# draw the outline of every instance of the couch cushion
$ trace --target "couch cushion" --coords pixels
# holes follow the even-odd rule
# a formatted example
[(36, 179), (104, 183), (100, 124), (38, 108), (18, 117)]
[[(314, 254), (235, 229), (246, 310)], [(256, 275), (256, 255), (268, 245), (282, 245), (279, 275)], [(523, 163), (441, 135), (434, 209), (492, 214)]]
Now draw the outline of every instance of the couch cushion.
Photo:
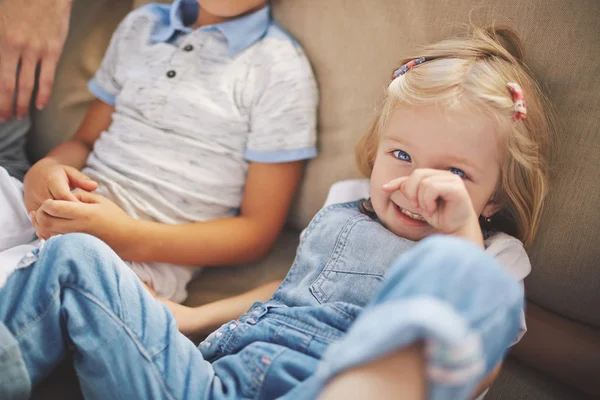
[(199, 278), (188, 284), (189, 297), (186, 301), (186, 305), (196, 306), (228, 297), (250, 290), (265, 283), (275, 280), (282, 280), (286, 275), (292, 264), (299, 241), (299, 232), (291, 229), (285, 229), (274, 246), (265, 259), (258, 263), (238, 266), (205, 268)]
[(484, 400), (563, 400), (581, 400), (590, 399), (589, 396), (569, 386), (563, 385), (546, 375), (532, 368), (528, 367), (512, 358), (508, 358), (504, 364), (501, 374), (492, 386)]
[(474, 23), (487, 24), (493, 21), (512, 27), (520, 33), (525, 45), (526, 59), (535, 76), (539, 78), (557, 109), (561, 123), (560, 140), (554, 147), (560, 158), (554, 165), (555, 175), (540, 234), (531, 250), (533, 271), (526, 283), (528, 295), (534, 302), (570, 318), (600, 327), (600, 247), (597, 243), (600, 235), (600, 209), (597, 198), (600, 194), (600, 95), (600, 47), (598, 40), (600, 36), (600, 1), (584, 0), (575, 2), (554, 0), (509, 1), (451, 0), (375, 0), (350, 2), (339, 0), (273, 0), (274, 15), (304, 46), (313, 65), (321, 90), (319, 133), (319, 157), (309, 163), (292, 218), (293, 226), (303, 228), (323, 203), (329, 186), (335, 181), (358, 176), (354, 161), (354, 144), (369, 124), (376, 98), (381, 94), (400, 58), (415, 45), (433, 42), (463, 30), (471, 11)]

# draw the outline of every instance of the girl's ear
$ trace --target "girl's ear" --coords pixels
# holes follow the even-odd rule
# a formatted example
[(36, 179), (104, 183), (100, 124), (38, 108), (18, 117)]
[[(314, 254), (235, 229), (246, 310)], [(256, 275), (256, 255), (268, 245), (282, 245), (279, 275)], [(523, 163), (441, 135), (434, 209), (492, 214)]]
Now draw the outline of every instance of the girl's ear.
[(481, 215), (485, 218), (487, 218), (491, 217), (501, 209), (503, 207), (499, 204), (494, 201), (493, 197), (486, 205), (483, 210)]

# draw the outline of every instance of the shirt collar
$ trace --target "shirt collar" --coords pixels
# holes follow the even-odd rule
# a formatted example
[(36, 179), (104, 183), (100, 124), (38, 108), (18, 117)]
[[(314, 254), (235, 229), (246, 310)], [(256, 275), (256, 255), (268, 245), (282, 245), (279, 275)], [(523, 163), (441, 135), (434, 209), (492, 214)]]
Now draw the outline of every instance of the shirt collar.
[[(227, 40), (229, 56), (234, 56), (249, 47), (264, 36), (271, 22), (270, 8), (268, 5), (263, 8), (253, 13), (237, 19), (217, 24), (200, 27), (199, 30), (210, 31), (219, 31)], [(170, 13), (168, 17), (165, 14), (158, 23), (159, 25), (154, 28), (151, 38), (153, 42), (168, 42), (176, 32), (190, 33), (194, 30), (188, 27), (196, 21), (199, 10), (199, 6), (197, 0), (175, 0), (170, 7)]]

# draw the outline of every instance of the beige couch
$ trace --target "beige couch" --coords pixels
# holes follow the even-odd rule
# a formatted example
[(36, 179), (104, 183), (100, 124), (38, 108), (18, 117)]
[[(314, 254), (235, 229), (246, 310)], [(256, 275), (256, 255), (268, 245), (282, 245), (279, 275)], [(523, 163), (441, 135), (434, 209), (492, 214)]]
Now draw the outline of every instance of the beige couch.
[[(526, 282), (527, 295), (532, 304), (528, 311), (529, 333), (508, 359), (502, 374), (491, 390), (488, 399), (587, 399), (582, 390), (600, 397), (600, 343), (600, 213), (600, 3), (596, 0), (508, 0), (500, 2), (488, 0), (273, 0), (274, 16), (303, 44), (312, 62), (321, 90), (319, 157), (309, 163), (302, 185), (289, 220), (289, 227), (266, 260), (255, 266), (209, 269), (190, 288), (189, 304), (198, 304), (235, 294), (272, 279), (284, 277), (292, 261), (299, 232), (323, 203), (329, 186), (335, 181), (359, 176), (354, 161), (353, 148), (357, 138), (366, 128), (377, 99), (400, 58), (415, 45), (434, 41), (461, 30), (468, 21), (470, 11), (474, 22), (484, 24), (493, 22), (513, 27), (522, 35), (530, 68), (554, 103), (561, 124), (551, 193), (539, 236), (530, 251), (533, 270)], [(56, 90), (48, 110), (35, 116), (35, 130), (31, 143), (31, 154), (37, 158), (54, 145), (72, 134), (92, 98), (85, 90), (85, 84), (97, 67), (112, 30), (127, 11), (135, 6), (131, 0), (77, 0), (66, 52), (60, 67)], [(73, 398), (74, 378), (64, 371), (53, 376), (36, 393), (36, 398)]]

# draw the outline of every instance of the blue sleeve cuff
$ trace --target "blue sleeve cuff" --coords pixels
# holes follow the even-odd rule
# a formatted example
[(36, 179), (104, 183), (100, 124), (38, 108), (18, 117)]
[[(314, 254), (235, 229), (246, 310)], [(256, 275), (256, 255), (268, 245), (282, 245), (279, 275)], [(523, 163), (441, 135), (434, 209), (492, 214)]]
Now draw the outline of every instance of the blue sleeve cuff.
[(98, 83), (95, 79), (91, 79), (88, 83), (88, 90), (93, 94), (100, 100), (110, 105), (114, 106), (115, 104), (116, 95), (108, 92), (98, 84)]
[(310, 148), (296, 149), (292, 150), (276, 151), (272, 152), (264, 151), (259, 151), (247, 149), (244, 156), (246, 160), (253, 162), (272, 163), (276, 163), (289, 162), (313, 158), (317, 156), (317, 151), (315, 147)]

